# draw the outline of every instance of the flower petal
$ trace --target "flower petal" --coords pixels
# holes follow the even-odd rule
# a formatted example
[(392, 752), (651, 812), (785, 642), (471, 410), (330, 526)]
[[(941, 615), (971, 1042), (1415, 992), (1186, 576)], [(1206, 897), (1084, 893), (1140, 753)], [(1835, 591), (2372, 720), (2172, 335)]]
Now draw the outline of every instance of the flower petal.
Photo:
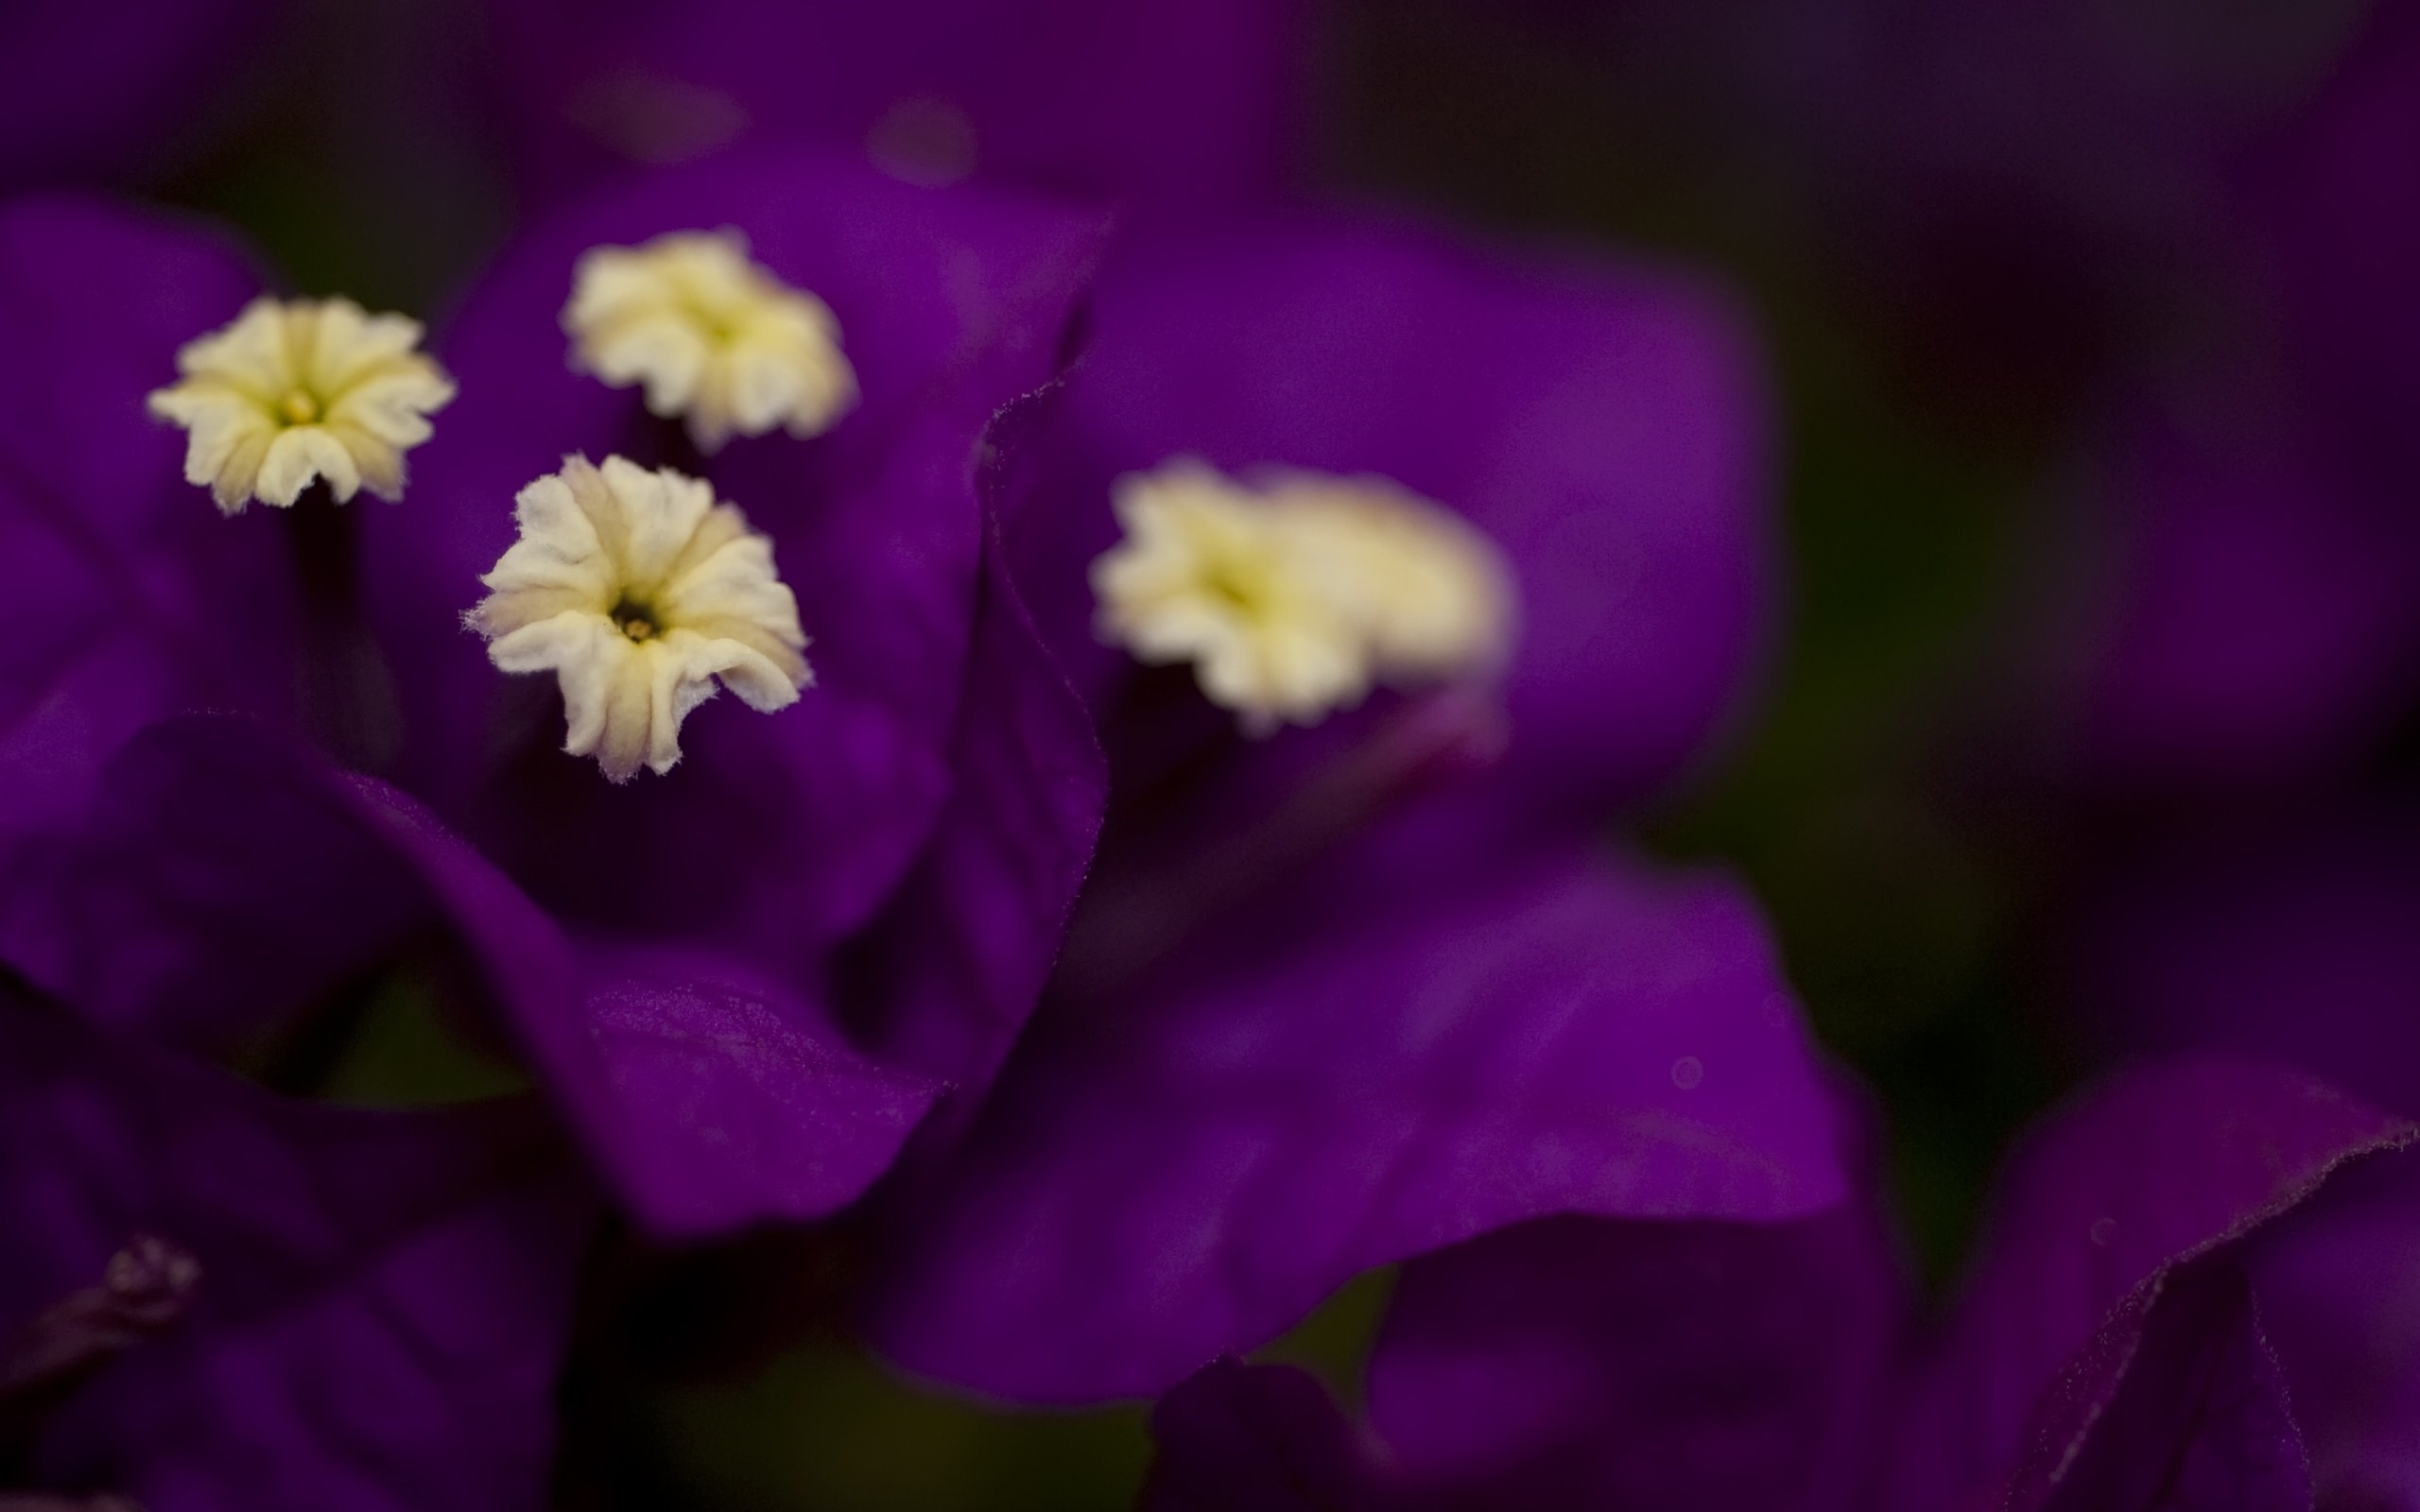
[(1216, 1353), (1262, 1344), (1357, 1272), (1545, 1212), (1785, 1219), (1837, 1202), (1844, 1186), (1824, 1097), (1757, 918), (1737, 892), (1718, 878), (1660, 879), (1553, 854), (1486, 879), (1457, 877), (1447, 901), (1366, 915), (1292, 960), (1105, 1016), (1045, 1012), (918, 1223), (873, 1310), (877, 1341), (908, 1367), (1005, 1396), (1066, 1401), (1156, 1390)]

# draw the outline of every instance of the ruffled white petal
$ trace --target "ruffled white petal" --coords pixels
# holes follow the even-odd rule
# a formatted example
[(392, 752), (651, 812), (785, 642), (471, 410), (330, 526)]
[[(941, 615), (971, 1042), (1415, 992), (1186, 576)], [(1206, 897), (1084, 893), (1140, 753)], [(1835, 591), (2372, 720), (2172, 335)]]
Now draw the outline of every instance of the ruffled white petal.
[(687, 714), (723, 685), (759, 712), (786, 708), (811, 683), (795, 598), (776, 576), (769, 540), (749, 529), (736, 507), (715, 502), (710, 486), (669, 470), (649, 471), (614, 456), (598, 468), (575, 455), (557, 472), (531, 483), (515, 500), (519, 538), (482, 581), (491, 593), (466, 618), (490, 643), (491, 659), (502, 671), (555, 673), (565, 704), (567, 753), (595, 757), (610, 781), (625, 782), (643, 765), (663, 774), (680, 760), (679, 730)]
[(1118, 481), (1113, 500), (1125, 538), (1092, 566), (1099, 634), (1147, 662), (1191, 662), (1206, 696), (1236, 712), (1248, 730), (1263, 734), (1283, 721), (1307, 725), (1358, 703), (1378, 680), (1404, 685), (1481, 674), (1498, 664), (1508, 650), (1513, 598), (1510, 576), (1493, 543), (1458, 516), (1381, 478), (1295, 472), (1273, 474), (1264, 489), (1249, 488), (1194, 460), (1179, 459)]
[(238, 513), (252, 500), (290, 507), (314, 480), (323, 480), (339, 502), (364, 488), (391, 500), (403, 491), (405, 452), (430, 438), (428, 416), (452, 401), (456, 387), (433, 361), (417, 352), (422, 327), (400, 315), (370, 315), (349, 300), (283, 301), (266, 298), (252, 301), (231, 325), (189, 342), (177, 353), (181, 381), (147, 396), (150, 412), (187, 430), (186, 480), (209, 488), (223, 512)]
[(712, 452), (735, 435), (759, 436), (780, 426), (802, 438), (825, 431), (856, 402), (855, 372), (840, 350), (837, 320), (820, 299), (785, 284), (748, 257), (744, 237), (729, 230), (668, 233), (637, 248), (600, 247), (584, 253), (575, 267), (573, 292), (562, 315), (574, 367), (615, 387), (641, 387), (650, 413), (683, 418), (698, 446)]

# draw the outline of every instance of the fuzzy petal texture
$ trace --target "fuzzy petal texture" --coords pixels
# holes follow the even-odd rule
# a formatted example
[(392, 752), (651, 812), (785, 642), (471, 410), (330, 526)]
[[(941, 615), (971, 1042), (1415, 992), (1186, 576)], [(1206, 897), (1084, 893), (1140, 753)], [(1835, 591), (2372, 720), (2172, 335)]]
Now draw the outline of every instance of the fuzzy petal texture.
[(2291, 1223), (2255, 1243), (2248, 1258), (2264, 1332), (2282, 1364), (2322, 1505), (2406, 1508), (2420, 1502), (2420, 1160), (2410, 1150), (2370, 1161), (2333, 1182)]
[[(2155, 1383), (2166, 1370), (2196, 1375), (2167, 1357), (2169, 1349), (2206, 1349), (2256, 1397), (2269, 1372), (2251, 1341), (2212, 1341), (2236, 1327), (2222, 1281), (2185, 1275), (2189, 1263), (2215, 1255), (2306, 1201), (2337, 1168), (2409, 1143), (2413, 1127), (2298, 1074), (2260, 1063), (2209, 1057), (2166, 1063), (2116, 1076), (2033, 1130), (2000, 1183), (1981, 1249), (1932, 1363), (1916, 1383), (1902, 1429), (1897, 1506), (1932, 1508), (2004, 1486), (2015, 1505), (2045, 1505), (2104, 1421), (2126, 1422), (2120, 1400), (2138, 1373)], [(2210, 1327), (2173, 1326), (2164, 1320), (2171, 1282), (2183, 1307), (2200, 1312)], [(2154, 1439), (2146, 1453), (2191, 1455), (2193, 1444)], [(2263, 1434), (2256, 1406), (2235, 1421)]]
[(98, 1278), (112, 1253), (138, 1232), (164, 1238), (198, 1258), (201, 1277), (190, 1311), (166, 1332), (120, 1354), (43, 1422), (28, 1460), (35, 1486), (126, 1492), (155, 1512), (480, 1508), (512, 1512), (543, 1498), (555, 1427), (552, 1392), (592, 1210), (533, 1108), (512, 1104), (441, 1113), (370, 1113), (295, 1104), (90, 1027), (11, 992), (0, 1011), (0, 1214), (11, 1240), (0, 1261), (0, 1335)]
[(184, 708), (292, 712), (298, 621), (288, 548), (274, 519), (221, 520), (205, 492), (183, 482), (181, 435), (146, 415), (143, 395), (175, 376), (178, 347), (231, 319), (259, 287), (256, 278), (221, 240), (172, 220), (96, 202), (34, 198), (0, 209), (0, 344), (11, 356), (0, 372), (0, 553), (11, 565), (17, 628), (0, 654), (0, 834), (15, 834), (78, 813), (111, 751), (141, 724)]
[[(821, 157), (735, 160), (647, 180), (538, 224), (482, 285), (440, 345), (464, 393), (416, 461), (412, 507), (368, 518), (371, 610), (396, 673), (412, 738), (401, 773), (554, 913), (576, 927), (722, 947), (779, 976), (819, 973), (833, 943), (873, 917), (930, 839), (956, 779), (950, 765), (974, 627), (981, 526), (975, 484), (978, 441), (994, 413), (1052, 372), (1067, 311), (1091, 266), (1098, 221), (983, 193), (912, 188)], [(561, 750), (563, 701), (543, 678), (500, 676), (456, 622), (513, 538), (511, 499), (572, 451), (658, 466), (682, 445), (675, 428), (646, 414), (641, 397), (572, 371), (554, 321), (580, 253), (679, 230), (739, 229), (758, 262), (832, 306), (862, 387), (862, 402), (828, 434), (807, 440), (778, 435), (736, 440), (707, 460), (678, 458), (770, 539), (776, 571), (795, 594), (818, 684), (793, 707), (765, 716), (719, 700), (696, 711), (683, 728), (679, 769), (617, 789)]]
[(1039, 1020), (947, 1176), (911, 1224), (873, 1318), (876, 1340), (908, 1369), (1021, 1400), (1080, 1400), (1153, 1391), (1218, 1354), (1262, 1344), (1357, 1272), (1543, 1213), (1785, 1220), (1839, 1201), (1844, 1185), (1832, 1122), (1796, 1013), (1753, 907), (1720, 878), (1663, 879), (1560, 852), (1468, 879), (1422, 906), (1338, 916), (1318, 944), (1182, 992)]
[(1187, 204), (1266, 192), (1284, 180), (1299, 154), (1312, 9), (1299, 0), (1175, 0), (1140, 9), (1105, 0), (1041, 0), (1009, 9), (977, 0), (934, 0), (890, 9), (817, 0), (773, 5), (763, 0), (642, 1), (601, 13), (564, 0), (506, 0), (491, 9), (509, 90), (499, 95), (525, 182), (546, 196), (643, 164), (690, 161), (731, 147), (805, 140), (858, 155), (912, 182), (951, 182), (974, 174), (1101, 198)]

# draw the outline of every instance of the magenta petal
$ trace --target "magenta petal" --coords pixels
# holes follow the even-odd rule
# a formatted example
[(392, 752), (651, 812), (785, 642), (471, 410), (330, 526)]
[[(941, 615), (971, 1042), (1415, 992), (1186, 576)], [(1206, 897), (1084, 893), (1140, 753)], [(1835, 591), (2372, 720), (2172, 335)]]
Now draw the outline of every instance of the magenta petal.
[(1456, 902), (1380, 911), (1287, 961), (1164, 999), (1039, 1021), (878, 1302), (875, 1335), (908, 1368), (1016, 1398), (1074, 1400), (1154, 1391), (1218, 1353), (1260, 1345), (1356, 1273), (1525, 1218), (1566, 1211), (1625, 1216), (1793, 1218), (1837, 1202), (1844, 1186), (1830, 1115), (1797, 1015), (1753, 906), (1720, 877), (1664, 878), (1565, 854), (1534, 860), (1490, 882), (1470, 877)]
[(553, 1388), (593, 1205), (565, 1177), (556, 1145), (529, 1107), (514, 1105), (433, 1114), (369, 1113), (291, 1103), (15, 1000), (0, 1007), (0, 1342), (66, 1293), (95, 1284), (112, 1254), (137, 1233), (166, 1239), (200, 1262), (193, 1308), (171, 1331), (114, 1359), (44, 1424), (30, 1463), (37, 1484), (123, 1491), (160, 1512), (222, 1508), (317, 1512), (335, 1507), (515, 1510), (542, 1500), (554, 1430)]
[[(2165, 1286), (2184, 1263), (2251, 1232), (2306, 1199), (2341, 1164), (2411, 1139), (2412, 1127), (2293, 1072), (2260, 1064), (2210, 1057), (2128, 1072), (2035, 1130), (2004, 1177), (1982, 1251), (1931, 1369), (1913, 1394), (1903, 1447), (1905, 1504), (1922, 1506), (2003, 1482), (2025, 1465), (2059, 1466), (2086, 1440), (2093, 1423), (2124, 1384)], [(2036, 1408), (2057, 1382), (2056, 1401)]]

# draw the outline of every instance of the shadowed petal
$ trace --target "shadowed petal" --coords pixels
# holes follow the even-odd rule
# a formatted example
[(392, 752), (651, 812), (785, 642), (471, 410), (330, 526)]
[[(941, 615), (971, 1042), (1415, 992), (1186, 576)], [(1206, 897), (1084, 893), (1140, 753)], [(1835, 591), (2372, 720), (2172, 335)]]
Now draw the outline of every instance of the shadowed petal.
[(1791, 1218), (1838, 1201), (1843, 1183), (1828, 1109), (1757, 918), (1735, 889), (1712, 876), (1666, 880), (1568, 855), (1532, 859), (1492, 879), (1456, 877), (1452, 901), (1373, 911), (1297, 956), (1159, 999), (1038, 1023), (909, 1245), (877, 1308), (877, 1338), (908, 1367), (1009, 1396), (1065, 1400), (1150, 1392), (1215, 1354), (1263, 1343), (1355, 1273), (1527, 1217), (1567, 1211), (1634, 1216)]

